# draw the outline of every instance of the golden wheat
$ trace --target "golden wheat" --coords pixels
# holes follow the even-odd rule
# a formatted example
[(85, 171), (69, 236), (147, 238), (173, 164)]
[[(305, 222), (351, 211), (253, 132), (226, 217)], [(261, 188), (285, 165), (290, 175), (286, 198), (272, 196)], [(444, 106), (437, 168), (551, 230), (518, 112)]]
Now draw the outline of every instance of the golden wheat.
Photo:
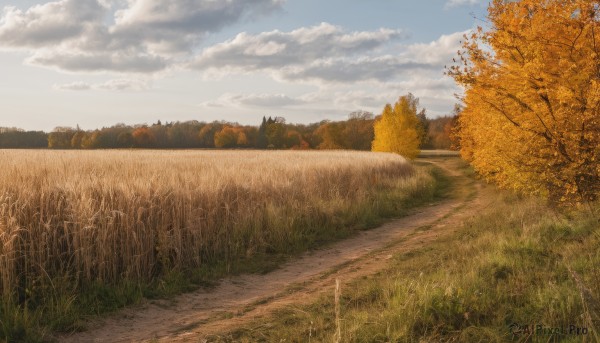
[(207, 262), (251, 256), (258, 252), (285, 251), (286, 245), (307, 235), (336, 216), (338, 212), (371, 199), (375, 190), (402, 182), (411, 183), (414, 170), (401, 157), (391, 154), (348, 152), (328, 152), (188, 151), (0, 151), (0, 251), (1, 295), (14, 294), (61, 277), (67, 277), (79, 284), (91, 281), (110, 283), (129, 278), (147, 280), (166, 270), (196, 268)]

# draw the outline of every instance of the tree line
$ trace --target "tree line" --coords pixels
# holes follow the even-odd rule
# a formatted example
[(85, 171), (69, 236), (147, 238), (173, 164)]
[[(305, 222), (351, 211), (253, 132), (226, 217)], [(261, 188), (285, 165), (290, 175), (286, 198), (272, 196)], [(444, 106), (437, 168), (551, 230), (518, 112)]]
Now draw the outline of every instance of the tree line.
[[(295, 149), (299, 150), (324, 149), (371, 150), (375, 134), (375, 122), (382, 117), (366, 111), (358, 111), (350, 114), (346, 121), (325, 121), (309, 124), (290, 124), (282, 117), (263, 117), (259, 126), (242, 125), (223, 121), (207, 122), (191, 121), (162, 123), (160, 120), (150, 125), (129, 125), (121, 124), (94, 130), (83, 130), (78, 127), (58, 127), (48, 133), (40, 131), (27, 131), (16, 128), (0, 128), (0, 148), (9, 149), (18, 148), (83, 149), (124, 149), (133, 148), (156, 149), (192, 149), (196, 148), (237, 149)], [(453, 121), (451, 116), (430, 119), (426, 117), (424, 109), (419, 114), (419, 126), (423, 133), (420, 137), (420, 147), (426, 149), (451, 149), (450, 133)]]

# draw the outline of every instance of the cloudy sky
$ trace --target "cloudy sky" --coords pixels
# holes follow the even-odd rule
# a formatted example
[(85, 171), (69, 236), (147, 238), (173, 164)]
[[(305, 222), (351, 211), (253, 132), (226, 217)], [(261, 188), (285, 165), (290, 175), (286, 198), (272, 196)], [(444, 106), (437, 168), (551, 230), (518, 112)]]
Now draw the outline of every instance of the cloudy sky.
[(89, 129), (121, 123), (129, 124), (193, 120), (207, 121), (222, 120), (257, 125), (263, 115), (281, 116), (294, 123), (316, 122), (324, 119), (339, 120), (356, 110), (380, 112), (385, 104), (408, 92), (415, 94), (432, 117), (449, 113), (456, 101), (454, 94), (459, 91), (444, 73), (444, 66), (452, 63), (463, 34), (481, 23), (479, 18), (485, 18), (485, 0), (176, 0), (0, 0), (0, 126), (50, 130), (57, 126), (76, 126)]

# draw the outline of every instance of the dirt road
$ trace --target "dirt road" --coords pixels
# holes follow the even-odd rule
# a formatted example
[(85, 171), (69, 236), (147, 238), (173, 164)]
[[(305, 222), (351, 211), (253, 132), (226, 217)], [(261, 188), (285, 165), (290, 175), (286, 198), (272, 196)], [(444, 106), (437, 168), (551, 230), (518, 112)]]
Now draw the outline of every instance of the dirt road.
[(484, 190), (481, 184), (462, 174), (457, 158), (444, 158), (429, 161), (444, 169), (452, 179), (456, 191), (453, 198), (437, 204), (418, 209), (411, 215), (388, 223), (378, 228), (362, 232), (354, 237), (305, 254), (274, 271), (263, 275), (242, 275), (225, 279), (215, 289), (182, 295), (173, 300), (149, 302), (123, 310), (115, 315), (92, 324), (92, 328), (88, 331), (59, 338), (65, 342), (205, 342), (226, 332), (265, 316), (282, 307), (307, 303), (324, 292), (332, 292), (336, 277), (345, 282), (364, 276), (373, 274), (386, 267), (387, 261), (394, 253), (416, 249), (454, 231), (462, 221), (483, 207), (488, 206)]

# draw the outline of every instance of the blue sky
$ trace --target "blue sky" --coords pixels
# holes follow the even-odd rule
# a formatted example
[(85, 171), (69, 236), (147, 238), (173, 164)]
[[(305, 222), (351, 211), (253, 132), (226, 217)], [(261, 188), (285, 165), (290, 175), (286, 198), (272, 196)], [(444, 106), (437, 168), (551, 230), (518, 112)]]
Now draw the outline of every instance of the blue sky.
[(485, 18), (486, 0), (431, 0), (425, 1), (377, 0), (227, 0), (62, 0), (56, 1), (0, 0), (0, 126), (50, 130), (57, 126), (76, 126), (89, 129), (121, 123), (129, 124), (193, 120), (207, 121), (224, 120), (246, 124), (258, 124), (263, 115), (284, 116), (289, 122), (302, 123), (343, 119), (354, 110), (380, 111), (385, 104), (408, 92), (415, 94), (432, 117), (450, 113), (455, 102), (454, 93), (461, 92), (444, 73), (444, 65), (451, 64), (463, 34), (481, 23), (473, 17)]

